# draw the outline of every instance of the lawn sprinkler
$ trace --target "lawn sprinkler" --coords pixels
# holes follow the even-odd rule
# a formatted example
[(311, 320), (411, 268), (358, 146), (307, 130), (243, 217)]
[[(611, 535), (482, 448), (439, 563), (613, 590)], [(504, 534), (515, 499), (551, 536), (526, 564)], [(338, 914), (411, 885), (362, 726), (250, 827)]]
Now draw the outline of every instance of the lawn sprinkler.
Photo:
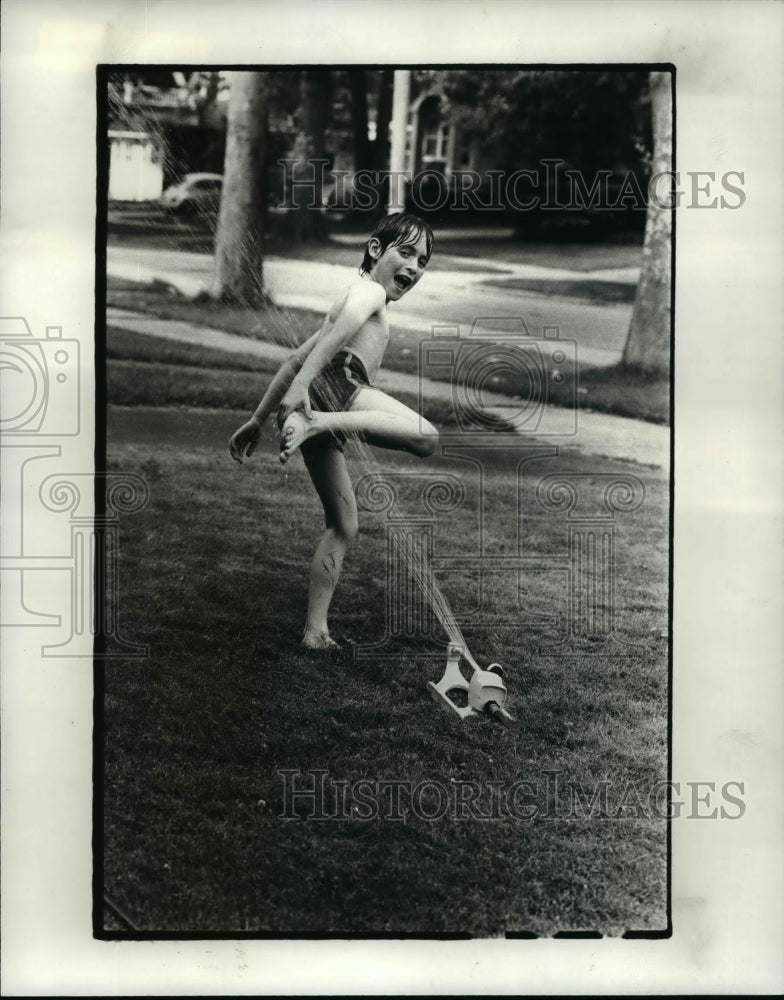
[[(442, 704), (445, 709), (454, 711), (462, 720), (473, 715), (485, 713), (506, 726), (515, 721), (504, 708), (507, 698), (507, 690), (502, 678), (503, 670), (498, 663), (491, 664), (485, 671), (480, 668), (466, 648), (452, 641), (447, 648), (447, 663), (443, 675), (438, 683), (428, 682), (428, 686), (434, 699)], [(467, 705), (461, 706), (455, 703), (449, 693), (456, 690), (467, 691)], [(464, 656), (473, 671), (470, 681), (466, 680), (460, 669), (460, 661)]]

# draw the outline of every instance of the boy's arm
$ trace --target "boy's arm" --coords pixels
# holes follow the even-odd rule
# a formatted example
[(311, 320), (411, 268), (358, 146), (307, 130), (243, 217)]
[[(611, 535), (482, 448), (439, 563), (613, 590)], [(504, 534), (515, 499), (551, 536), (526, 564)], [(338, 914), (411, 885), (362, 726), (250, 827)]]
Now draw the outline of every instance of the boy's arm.
[(384, 306), (386, 298), (383, 288), (377, 284), (368, 282), (357, 283), (350, 288), (338, 317), (327, 332), (318, 334), (315, 341), (293, 379), (280, 407), (277, 420), (281, 426), (290, 413), (298, 409), (304, 409), (309, 417), (307, 392), (311, 382), (321, 370), (341, 349), (368, 320)]
[(277, 406), (317, 339), (318, 332), (296, 349), (282, 365), (273, 378), (264, 394), (260, 403), (249, 420), (236, 431), (229, 440), (229, 449), (232, 457), (241, 462), (243, 456), (250, 457), (255, 449), (259, 439), (262, 426), (271, 413)]
[(277, 406), (318, 339), (318, 331), (295, 350), (292, 354), (282, 365), (270, 383), (261, 401), (250, 419), (261, 427), (266, 420)]

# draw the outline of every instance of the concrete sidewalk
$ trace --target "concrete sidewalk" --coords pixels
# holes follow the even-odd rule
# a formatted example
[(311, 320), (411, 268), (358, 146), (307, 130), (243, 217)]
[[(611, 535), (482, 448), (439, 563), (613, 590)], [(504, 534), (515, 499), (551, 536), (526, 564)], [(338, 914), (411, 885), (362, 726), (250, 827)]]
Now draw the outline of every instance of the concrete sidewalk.
[[(435, 326), (461, 326), (467, 330), (480, 317), (483, 330), (493, 330), (493, 319), (500, 320), (498, 337), (502, 337), (510, 318), (523, 317), (532, 335), (541, 336), (544, 329), (558, 328), (560, 338), (575, 341), (581, 366), (606, 367), (620, 362), (631, 318), (631, 306), (624, 304), (595, 305), (572, 299), (553, 297), (485, 284), (498, 276), (500, 267), (483, 259), (460, 258), (461, 263), (474, 263), (475, 270), (434, 271), (406, 297), (405, 303), (390, 310), (390, 323), (399, 329), (425, 335)], [(277, 306), (326, 313), (340, 290), (356, 277), (357, 269), (343, 265), (270, 256), (264, 259), (264, 283), (267, 291)], [(107, 274), (139, 283), (165, 282), (187, 298), (196, 298), (212, 278), (213, 259), (211, 254), (109, 246), (107, 256)], [(636, 281), (636, 268), (588, 272), (503, 264), (504, 277), (578, 281)]]
[[(670, 431), (667, 427), (625, 417), (545, 405), (537, 413), (536, 428), (528, 420), (517, 433), (520, 437), (538, 444), (577, 449), (586, 455), (620, 460), (665, 469), (669, 469)], [(109, 307), (107, 313), (107, 326), (174, 341), (263, 358), (279, 364), (289, 355), (290, 349), (207, 327)], [(381, 368), (376, 384), (379, 388), (393, 395), (404, 393), (423, 398), (452, 402), (452, 384)], [(481, 399), (484, 410), (512, 423), (524, 404), (504, 394), (482, 390)]]

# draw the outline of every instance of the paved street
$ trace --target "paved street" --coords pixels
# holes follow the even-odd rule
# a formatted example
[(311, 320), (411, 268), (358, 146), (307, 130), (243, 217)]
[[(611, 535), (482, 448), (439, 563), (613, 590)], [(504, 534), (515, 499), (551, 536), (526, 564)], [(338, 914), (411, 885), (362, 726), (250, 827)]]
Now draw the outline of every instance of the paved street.
[[(633, 268), (586, 272), (511, 264), (496, 265), (486, 259), (471, 260), (477, 270), (431, 271), (406, 298), (402, 308), (390, 308), (391, 325), (426, 335), (434, 325), (458, 325), (465, 336), (474, 321), (481, 318), (483, 329), (507, 328), (509, 318), (522, 317), (531, 335), (540, 338), (544, 327), (557, 327), (561, 338), (576, 341), (578, 361), (585, 365), (613, 365), (620, 360), (633, 309), (629, 304), (591, 304), (583, 301), (485, 284), (490, 281), (529, 277), (544, 280), (578, 280), (636, 282), (638, 272)], [(351, 267), (270, 256), (264, 262), (265, 286), (275, 302), (281, 306), (326, 311), (340, 289), (357, 274)], [(110, 274), (143, 282), (156, 276), (169, 281), (186, 294), (193, 294), (212, 276), (212, 255), (177, 251), (109, 246), (107, 265)], [(495, 324), (495, 318), (508, 322)]]

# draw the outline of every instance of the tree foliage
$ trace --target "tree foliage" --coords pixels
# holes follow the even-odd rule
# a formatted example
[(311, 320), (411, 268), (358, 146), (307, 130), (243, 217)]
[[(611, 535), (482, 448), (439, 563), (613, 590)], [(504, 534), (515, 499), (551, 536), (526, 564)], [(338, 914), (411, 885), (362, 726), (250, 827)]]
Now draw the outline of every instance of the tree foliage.
[(636, 71), (528, 70), (445, 71), (443, 82), (452, 113), (464, 129), (480, 138), (495, 167), (508, 171), (535, 166), (543, 158), (563, 159), (567, 166), (592, 174), (599, 170), (627, 169), (644, 172), (649, 164), (651, 144), (646, 73)]

